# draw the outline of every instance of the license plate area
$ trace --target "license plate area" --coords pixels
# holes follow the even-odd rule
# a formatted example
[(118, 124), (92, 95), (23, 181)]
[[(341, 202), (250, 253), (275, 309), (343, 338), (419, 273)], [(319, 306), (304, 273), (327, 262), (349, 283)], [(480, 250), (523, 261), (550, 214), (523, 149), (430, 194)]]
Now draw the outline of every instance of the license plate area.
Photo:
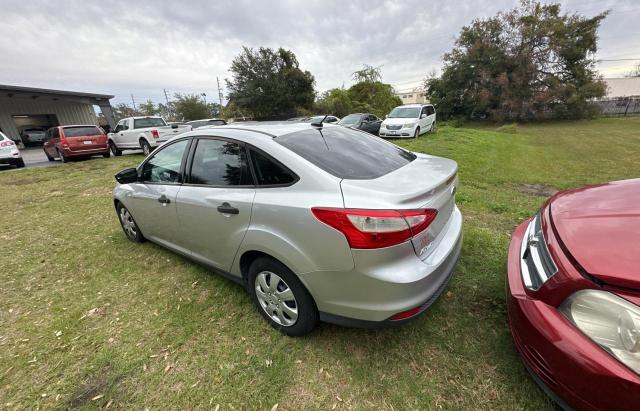
[(85, 145), (89, 145), (93, 144), (93, 141), (88, 140), (84, 140), (83, 143)]
[(418, 257), (423, 260), (429, 256), (439, 241), (438, 237), (443, 231), (453, 212), (455, 205), (455, 197), (450, 195), (447, 189), (439, 199), (439, 204), (433, 204), (428, 207), (438, 209), (438, 214), (436, 218), (427, 229), (412, 238), (412, 243)]

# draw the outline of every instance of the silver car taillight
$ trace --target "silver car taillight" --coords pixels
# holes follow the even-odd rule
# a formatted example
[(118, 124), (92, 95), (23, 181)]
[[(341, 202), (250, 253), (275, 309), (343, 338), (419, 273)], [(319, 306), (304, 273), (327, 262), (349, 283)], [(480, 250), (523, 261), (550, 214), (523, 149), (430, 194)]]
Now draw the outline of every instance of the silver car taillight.
[(537, 290), (552, 276), (557, 272), (557, 267), (550, 254), (547, 245), (542, 228), (541, 217), (541, 212), (539, 211), (530, 222), (525, 232), (521, 246), (520, 256), (521, 256), (520, 264), (523, 281), (526, 287), (531, 290)]

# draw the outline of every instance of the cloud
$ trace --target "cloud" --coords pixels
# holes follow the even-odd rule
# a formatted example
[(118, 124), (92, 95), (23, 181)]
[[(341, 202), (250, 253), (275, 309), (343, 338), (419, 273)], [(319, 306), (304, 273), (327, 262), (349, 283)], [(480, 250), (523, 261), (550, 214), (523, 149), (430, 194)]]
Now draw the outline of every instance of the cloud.
[[(414, 87), (431, 71), (441, 69), (441, 55), (450, 49), (461, 27), (475, 18), (489, 16), (517, 5), (516, 1), (498, 0), (462, 1), (389, 0), (371, 1), (258, 1), (236, 0), (179, 2), (131, 1), (33, 1), (1, 0), (3, 23), (0, 27), (0, 82), (30, 86), (100, 92), (116, 94), (116, 101), (129, 101), (132, 93), (138, 101), (150, 98), (156, 102), (164, 99), (163, 88), (170, 92), (203, 92), (217, 97), (216, 78), (229, 77), (228, 67), (243, 46), (285, 47), (295, 52), (303, 69), (310, 70), (315, 76), (318, 90), (350, 85), (352, 73), (364, 64), (381, 66), (385, 80), (402, 89)], [(615, 1), (572, 0), (564, 3), (564, 9), (592, 15), (610, 7), (613, 11), (601, 28), (600, 57), (637, 57), (640, 43), (633, 21), (640, 17), (640, 7), (631, 0)], [(618, 74), (629, 69), (635, 62), (602, 62), (604, 74)]]

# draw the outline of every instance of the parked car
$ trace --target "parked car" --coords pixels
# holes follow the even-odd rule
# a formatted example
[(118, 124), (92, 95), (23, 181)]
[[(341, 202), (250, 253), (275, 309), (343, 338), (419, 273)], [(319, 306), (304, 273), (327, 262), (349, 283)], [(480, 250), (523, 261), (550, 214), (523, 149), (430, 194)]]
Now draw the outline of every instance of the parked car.
[(186, 133), (164, 144), (136, 168), (127, 169), (115, 175), (119, 183), (114, 190), (114, 204), (123, 229), (130, 241), (139, 242), (148, 239), (199, 262), (246, 286), (258, 310), (273, 327), (293, 336), (309, 333), (319, 320), (345, 325), (372, 327), (404, 323), (425, 311), (446, 287), (460, 253), (462, 217), (455, 203), (457, 164), (452, 160), (411, 152), (369, 134), (336, 125), (317, 127), (301, 123), (247, 124), (241, 129), (225, 126)]
[(10, 139), (4, 134), (0, 131), (0, 164), (7, 164), (14, 165), (18, 168), (24, 167), (25, 165), (24, 161), (18, 148), (14, 141)]
[(162, 117), (148, 116), (142, 117), (133, 117), (125, 118), (119, 121), (112, 133), (108, 134), (109, 142), (109, 146), (113, 155), (118, 156), (122, 155), (122, 150), (142, 149), (145, 156), (149, 155), (153, 149), (174, 136), (191, 130), (191, 126), (185, 125), (174, 125), (168, 126)]
[(411, 137), (415, 138), (424, 133), (435, 130), (436, 122), (436, 115), (435, 108), (430, 104), (410, 104), (397, 107), (393, 109), (382, 123), (380, 129), (379, 135), (383, 137)]
[(106, 158), (110, 157), (108, 142), (107, 136), (101, 128), (95, 125), (74, 125), (72, 126), (59, 126), (51, 128), (46, 132), (43, 148), (45, 155), (49, 161), (54, 161), (56, 157), (63, 163), (71, 158), (78, 157), (86, 157), (96, 155), (101, 155)]
[(368, 113), (353, 113), (355, 114), (350, 114), (342, 118), (337, 124), (348, 127), (359, 129), (370, 133), (376, 135), (378, 135), (382, 120), (381, 120), (376, 116), (372, 114)]
[(33, 127), (24, 129), (21, 133), (21, 140), (25, 146), (43, 143), (45, 137), (45, 133), (46, 129), (42, 127)]
[(206, 126), (217, 126), (226, 125), (227, 123), (225, 120), (221, 119), (217, 119), (213, 118), (215, 119), (206, 119), (190, 121), (185, 123), (187, 125), (191, 126), (192, 130), (195, 129)]
[(510, 329), (518, 352), (534, 379), (566, 409), (595, 410), (636, 409), (640, 400), (640, 271), (637, 264), (640, 251), (640, 215), (637, 208), (640, 203), (640, 178), (571, 190), (557, 194), (545, 203), (535, 216), (517, 227), (511, 241), (508, 260), (507, 300)]
[(317, 115), (319, 116), (306, 117), (302, 118), (299, 122), (306, 123), (317, 123), (322, 121), (323, 123), (328, 124), (338, 123), (341, 119), (337, 117), (332, 115)]

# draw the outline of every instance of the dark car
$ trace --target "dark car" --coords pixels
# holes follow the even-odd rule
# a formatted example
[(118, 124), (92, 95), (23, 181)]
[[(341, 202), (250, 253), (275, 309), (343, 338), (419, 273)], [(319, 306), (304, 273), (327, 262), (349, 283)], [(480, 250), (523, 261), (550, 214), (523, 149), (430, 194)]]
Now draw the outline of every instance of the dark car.
[(62, 126), (50, 128), (46, 133), (43, 147), (45, 154), (49, 161), (54, 161), (55, 158), (59, 158), (61, 162), (65, 162), (72, 157), (86, 157), (94, 155), (101, 155), (106, 158), (110, 157), (110, 153), (107, 136), (103, 130), (99, 127), (94, 125), (75, 125), (73, 126)]
[(370, 133), (378, 136), (380, 127), (382, 120), (376, 116), (372, 114), (368, 113), (353, 113), (355, 114), (350, 114), (342, 118), (337, 124), (348, 127), (359, 129)]

